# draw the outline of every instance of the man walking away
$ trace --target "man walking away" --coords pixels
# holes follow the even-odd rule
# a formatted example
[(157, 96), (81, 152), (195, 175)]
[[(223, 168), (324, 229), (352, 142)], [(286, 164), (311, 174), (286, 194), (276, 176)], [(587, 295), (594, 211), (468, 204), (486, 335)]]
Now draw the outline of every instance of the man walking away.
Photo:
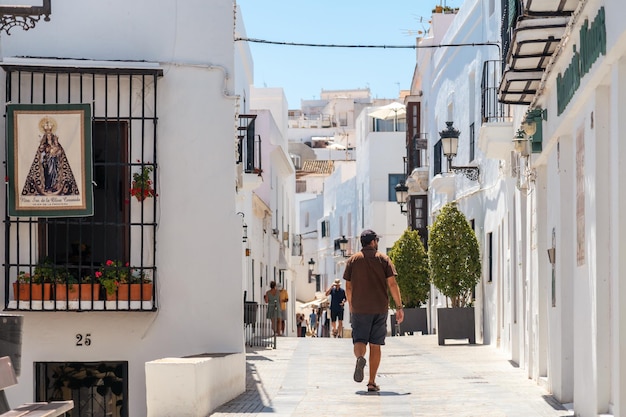
[(355, 382), (362, 382), (364, 378), (364, 370), (366, 363), (365, 354), (369, 343), (369, 379), (367, 385), (368, 391), (373, 392), (379, 391), (380, 387), (376, 384), (375, 379), (381, 359), (381, 346), (385, 344), (385, 338), (387, 331), (386, 325), (389, 305), (388, 289), (398, 307), (396, 314), (396, 323), (401, 323), (404, 318), (399, 287), (395, 278), (397, 274), (395, 267), (388, 256), (378, 251), (378, 242), (380, 237), (373, 231), (368, 229), (363, 231), (360, 237), (362, 250), (350, 257), (346, 264), (345, 274), (347, 299), (350, 305), (352, 328), (353, 347), (356, 360), (354, 375)]
[(331, 314), (332, 336), (335, 337), (343, 337), (343, 326), (344, 306), (346, 299), (346, 293), (341, 287), (341, 283), (340, 279), (335, 279), (334, 283), (325, 293), (326, 296), (331, 296), (330, 310)]

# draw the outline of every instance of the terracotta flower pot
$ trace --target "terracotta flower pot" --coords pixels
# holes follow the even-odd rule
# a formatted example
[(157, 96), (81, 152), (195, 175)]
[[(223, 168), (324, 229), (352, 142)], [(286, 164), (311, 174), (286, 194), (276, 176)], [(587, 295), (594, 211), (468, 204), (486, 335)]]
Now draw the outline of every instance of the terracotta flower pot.
[(149, 301), (152, 299), (153, 283), (146, 283), (144, 284), (119, 284), (118, 288), (116, 293), (111, 294), (107, 293), (107, 301), (115, 301), (116, 299), (122, 301), (128, 301), (130, 297), (130, 301)]
[(85, 284), (70, 284), (68, 289), (66, 284), (55, 284), (55, 297), (57, 301), (64, 301), (69, 298), (69, 300), (79, 300), (79, 295), (81, 301), (90, 301), (99, 299), (100, 284), (83, 283)]
[(26, 283), (22, 283), (14, 282), (13, 285), (14, 299), (22, 301), (32, 301), (51, 300), (51, 288), (52, 284), (48, 283), (41, 284), (33, 283), (34, 284)]

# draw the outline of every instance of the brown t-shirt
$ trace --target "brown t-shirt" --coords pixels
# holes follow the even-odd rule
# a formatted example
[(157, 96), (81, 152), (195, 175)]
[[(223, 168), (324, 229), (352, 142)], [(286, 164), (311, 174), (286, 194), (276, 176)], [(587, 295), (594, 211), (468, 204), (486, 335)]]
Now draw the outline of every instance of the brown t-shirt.
[(395, 267), (387, 255), (377, 251), (371, 247), (366, 247), (348, 259), (343, 277), (347, 281), (351, 281), (352, 295), (352, 303), (350, 306), (351, 313), (364, 314), (383, 314), (387, 313), (389, 303), (387, 278), (397, 275)]

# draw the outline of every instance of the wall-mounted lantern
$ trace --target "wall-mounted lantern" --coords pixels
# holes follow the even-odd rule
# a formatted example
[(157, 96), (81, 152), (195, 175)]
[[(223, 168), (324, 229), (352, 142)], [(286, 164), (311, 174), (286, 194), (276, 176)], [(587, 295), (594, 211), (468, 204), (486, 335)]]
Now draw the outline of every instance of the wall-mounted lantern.
[(479, 177), (479, 168), (475, 166), (452, 166), (452, 160), (457, 154), (460, 131), (453, 127), (453, 121), (446, 122), (447, 128), (440, 132), (439, 133), (441, 140), (444, 155), (447, 157), (448, 163), (448, 172), (460, 173), (466, 176), (470, 180), (477, 181)]
[(342, 257), (346, 257), (347, 246), (348, 242), (347, 238), (344, 236), (343, 235), (341, 239), (339, 239), (339, 245)]
[(308, 260), (308, 283), (311, 283), (314, 269), (315, 263), (315, 262), (312, 257), (309, 262)]
[(247, 232), (247, 225), (244, 220), (245, 216), (246, 215), (242, 212), (237, 212), (236, 214), (241, 216), (242, 218), (242, 242), (247, 242), (247, 237), (248, 239)]
[(406, 216), (407, 211), (405, 208), (406, 201), (408, 196), (408, 187), (405, 183), (401, 182), (403, 183), (398, 183), (395, 187), (396, 198), (396, 202), (400, 205), (401, 213), (405, 214)]

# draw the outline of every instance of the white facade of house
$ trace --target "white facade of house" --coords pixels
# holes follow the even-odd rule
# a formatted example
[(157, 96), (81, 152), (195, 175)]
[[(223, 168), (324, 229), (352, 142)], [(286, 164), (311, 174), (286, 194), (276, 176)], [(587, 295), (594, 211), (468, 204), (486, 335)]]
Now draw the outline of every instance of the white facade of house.
[(272, 280), (286, 289), (289, 294), (287, 326), (290, 333), (295, 331), (295, 315), (294, 311), (296, 290), (293, 279), (296, 272), (292, 266), (292, 252), (295, 231), (295, 170), (289, 154), (286, 137), (287, 125), (287, 101), (282, 89), (262, 89), (251, 87), (251, 114), (256, 114), (255, 135), (261, 139), (261, 151), (262, 171), (258, 176), (261, 180), (260, 185), (251, 192), (240, 193), (243, 199), (252, 201), (252, 217), (255, 224), (254, 233), (249, 236), (250, 255), (246, 261), (250, 274), (248, 294), (254, 294), (254, 298), (246, 298), (251, 301), (263, 302), (263, 296), (269, 288), (269, 284)]
[(386, 252), (402, 234), (407, 227), (407, 217), (401, 213), (400, 207), (395, 200), (395, 190), (390, 193), (390, 189), (396, 186), (390, 183), (389, 174), (405, 174), (403, 157), (406, 155), (405, 132), (379, 132), (373, 131), (370, 112), (377, 109), (372, 107), (361, 113), (357, 120), (357, 157), (356, 192), (358, 210), (354, 227), (354, 234), (348, 237), (353, 240), (354, 250), (360, 250), (360, 232), (366, 229), (371, 229), (382, 236), (379, 243), (379, 250)]
[[(447, 201), (455, 200), (469, 219), (474, 221), (482, 252), (483, 277), (476, 291), (477, 339), (499, 347), (533, 379), (548, 389), (560, 402), (573, 408), (577, 416), (623, 415), (626, 401), (626, 355), (621, 347), (626, 319), (622, 306), (624, 288), (620, 278), (624, 269), (621, 214), (624, 203), (621, 180), (624, 154), (622, 143), (626, 70), (624, 66), (626, 27), (619, 17), (620, 1), (545, 2), (544, 8), (566, 7), (572, 11), (557, 46), (541, 74), (536, 94), (530, 94), (529, 103), (510, 104), (510, 117), (484, 122), (480, 120), (480, 78), (482, 62), (499, 58), (495, 47), (442, 48), (418, 54), (418, 79), (413, 82), (414, 89), (423, 89), (424, 129), (430, 133), (429, 154), (435, 145), (446, 120), (452, 120), (461, 133), (455, 165), (475, 164), (481, 168), (478, 185), (456, 175), (431, 176), (431, 214)], [(489, 1), (466, 1), (442, 37), (443, 44), (498, 41), (503, 11)], [(515, 151), (512, 140), (533, 109), (541, 131), (527, 134), (534, 143), (525, 145), (529, 155)], [(467, 128), (472, 122), (480, 129), (475, 161), (469, 161)], [(524, 1), (519, 4), (523, 11), (536, 6)], [(536, 30), (535, 39), (542, 39), (543, 32)], [(548, 251), (555, 255), (551, 263)]]
[[(67, 0), (53, 3), (53, 11), (49, 22), (40, 21), (34, 29), (27, 31), (16, 30), (0, 38), (3, 62), (30, 63), (28, 59), (12, 62), (12, 57), (38, 57), (37, 65), (64, 65), (59, 59), (74, 58), (72, 65), (123, 67), (141, 66), (144, 61), (162, 68), (163, 76), (159, 78), (156, 102), (158, 109), (157, 137), (158, 163), (158, 225), (156, 229), (157, 309), (149, 312), (24, 312), (22, 372), (19, 385), (6, 392), (12, 405), (33, 401), (33, 363), (60, 361), (96, 362), (113, 360), (128, 361), (128, 415), (146, 415), (146, 386), (144, 364), (155, 359), (206, 353), (241, 353), (243, 349), (242, 268), (241, 216), (236, 215), (235, 125), (242, 109), (240, 97), (248, 97), (246, 76), (252, 73), (250, 66), (240, 72), (236, 65), (251, 65), (249, 52), (243, 43), (233, 43), (234, 3), (221, 1), (199, 2), (161, 1), (159, 5), (143, 0), (132, 2), (115, 0), (104, 3)], [(242, 354), (237, 365), (231, 369), (232, 375), (245, 376), (245, 360)], [(75, 335), (90, 333), (91, 345), (77, 346)], [(243, 383), (233, 389), (232, 397), (246, 389)], [(146, 85), (146, 94), (154, 94), (154, 86)]]

